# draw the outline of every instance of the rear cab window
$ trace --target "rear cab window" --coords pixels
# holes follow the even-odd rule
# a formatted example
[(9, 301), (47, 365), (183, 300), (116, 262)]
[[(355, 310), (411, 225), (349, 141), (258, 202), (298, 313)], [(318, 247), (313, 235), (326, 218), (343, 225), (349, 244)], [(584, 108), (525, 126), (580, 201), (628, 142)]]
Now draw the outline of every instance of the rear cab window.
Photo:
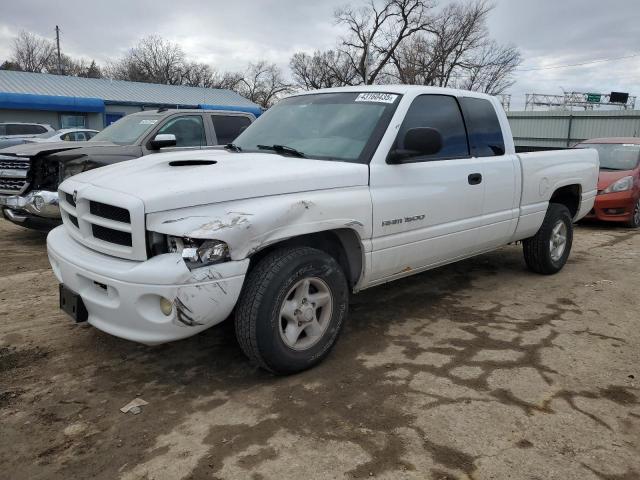
[(247, 127), (252, 123), (249, 118), (245, 116), (235, 115), (222, 115), (216, 114), (211, 116), (218, 144), (225, 145), (233, 142), (238, 135)]
[(492, 103), (486, 99), (470, 97), (461, 97), (459, 100), (464, 116), (467, 128), (470, 147), (472, 156), (479, 157), (500, 156), (505, 154), (505, 146), (500, 123), (494, 107)]

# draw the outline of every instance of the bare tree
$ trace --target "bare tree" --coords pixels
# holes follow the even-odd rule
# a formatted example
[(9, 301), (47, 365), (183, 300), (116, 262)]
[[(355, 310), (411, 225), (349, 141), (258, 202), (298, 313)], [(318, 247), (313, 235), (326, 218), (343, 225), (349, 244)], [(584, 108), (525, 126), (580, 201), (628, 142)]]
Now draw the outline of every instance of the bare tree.
[(460, 87), (465, 89), (479, 91), (493, 95), (504, 93), (514, 83), (513, 74), (515, 70), (521, 62), (521, 56), (517, 48), (513, 46), (500, 46), (496, 42), (492, 41), (487, 43), (477, 55), (476, 57), (472, 58), (468, 67), (466, 70), (467, 74), (462, 80)]
[(226, 89), (234, 91), (238, 91), (244, 77), (242, 73), (238, 72), (226, 72), (220, 73), (215, 71), (212, 77), (211, 88)]
[(261, 61), (256, 63), (250, 64), (235, 89), (238, 93), (257, 104), (265, 108), (270, 108), (282, 95), (291, 91), (292, 87), (290, 83), (286, 81), (282, 72), (275, 64), (270, 64), (264, 61)]
[(140, 40), (136, 46), (130, 49), (124, 57), (114, 63), (109, 64), (108, 69), (109, 75), (118, 79), (143, 82), (177, 85), (182, 84), (186, 63), (185, 53), (179, 45), (155, 35), (150, 35)]
[(39, 72), (37, 73), (47, 72), (52, 70), (52, 65), (55, 61), (55, 47), (53, 42), (29, 32), (21, 31), (13, 43), (13, 53), (10, 61), (15, 69), (28, 72)]
[(370, 0), (367, 6), (357, 9), (346, 7), (336, 10), (335, 15), (337, 23), (347, 27), (348, 33), (340, 39), (340, 51), (348, 58), (351, 65), (358, 75), (358, 83), (373, 84), (381, 73), (387, 66), (400, 45), (415, 34), (428, 28), (432, 20), (429, 14), (434, 5), (430, 0), (385, 0), (381, 3), (375, 0)]
[(485, 91), (489, 93), (499, 93), (512, 84), (511, 77), (521, 59), (518, 50), (513, 46), (502, 47), (489, 38), (489, 34), (486, 24), (487, 18), (493, 7), (485, 0), (477, 0), (464, 4), (451, 4), (444, 8), (433, 20), (429, 27), (398, 48), (392, 57), (393, 70), (388, 74), (403, 83), (430, 85), (446, 87), (450, 86)]
[(326, 51), (316, 51), (311, 55), (301, 52), (294, 54), (290, 62), (290, 67), (294, 81), (300, 87), (308, 90), (313, 89), (327, 88), (347, 85), (351, 85), (356, 81), (357, 73), (353, 67), (348, 57), (340, 51), (328, 50)]

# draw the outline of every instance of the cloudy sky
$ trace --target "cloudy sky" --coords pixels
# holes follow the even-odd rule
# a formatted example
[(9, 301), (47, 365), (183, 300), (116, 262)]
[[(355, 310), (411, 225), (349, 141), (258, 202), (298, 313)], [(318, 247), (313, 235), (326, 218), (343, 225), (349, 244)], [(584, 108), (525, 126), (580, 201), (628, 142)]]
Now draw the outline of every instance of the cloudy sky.
[[(22, 0), (18, 2), (1, 1), (0, 22), (0, 62), (9, 56), (12, 39), (22, 28), (53, 39), (56, 23), (62, 28), (62, 50), (69, 55), (94, 59), (102, 63), (119, 56), (140, 38), (149, 34), (157, 34), (179, 43), (191, 58), (210, 64), (219, 70), (241, 69), (249, 61), (265, 59), (286, 67), (293, 52), (326, 48), (334, 45), (340, 29), (333, 24), (332, 14), (336, 7), (345, 4), (347, 0), (238, 0), (233, 2), (214, 0), (140, 0), (80, 1)], [(489, 24), (491, 35), (500, 42), (514, 44), (520, 48), (524, 60), (516, 76), (516, 84), (511, 88), (513, 108), (524, 105), (524, 93), (534, 92), (560, 94), (562, 90), (600, 92), (623, 91), (640, 96), (640, 0), (496, 0)], [(560, 65), (571, 65), (604, 59), (614, 60), (556, 69)]]

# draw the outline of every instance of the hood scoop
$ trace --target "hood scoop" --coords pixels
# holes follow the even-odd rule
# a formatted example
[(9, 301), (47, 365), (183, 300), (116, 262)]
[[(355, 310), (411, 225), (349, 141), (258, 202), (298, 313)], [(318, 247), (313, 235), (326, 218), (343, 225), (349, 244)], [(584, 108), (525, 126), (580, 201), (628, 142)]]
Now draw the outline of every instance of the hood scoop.
[(211, 160), (178, 160), (169, 162), (169, 165), (173, 167), (177, 167), (198, 166), (213, 165), (217, 163), (217, 161)]

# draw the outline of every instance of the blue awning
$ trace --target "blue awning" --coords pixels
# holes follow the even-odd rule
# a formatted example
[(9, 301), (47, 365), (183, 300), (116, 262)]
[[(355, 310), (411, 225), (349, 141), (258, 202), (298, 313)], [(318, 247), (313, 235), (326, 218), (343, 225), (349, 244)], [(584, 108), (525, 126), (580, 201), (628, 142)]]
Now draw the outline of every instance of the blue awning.
[(236, 111), (252, 113), (256, 118), (260, 116), (264, 111), (259, 107), (245, 106), (229, 106), (217, 105), (203, 104), (199, 104), (197, 108), (208, 110)]
[(30, 110), (51, 111), (82, 112), (105, 112), (105, 105), (103, 100), (98, 98), (92, 98), (61, 96), (42, 95), (15, 93), (4, 93), (0, 92), (0, 109)]

